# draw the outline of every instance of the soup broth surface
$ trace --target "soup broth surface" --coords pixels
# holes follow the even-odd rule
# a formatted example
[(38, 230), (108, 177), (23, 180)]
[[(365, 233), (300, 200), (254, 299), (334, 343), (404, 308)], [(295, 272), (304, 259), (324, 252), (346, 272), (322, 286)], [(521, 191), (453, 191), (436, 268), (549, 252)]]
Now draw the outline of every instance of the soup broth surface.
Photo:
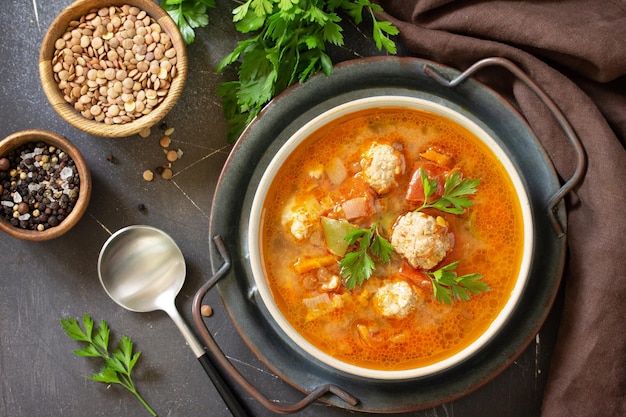
[[(341, 361), (364, 368), (389, 371), (413, 369), (432, 364), (454, 355), (478, 338), (494, 320), (508, 300), (520, 270), (524, 242), (522, 214), (515, 189), (502, 164), (486, 145), (466, 129), (442, 116), (411, 108), (377, 108), (353, 113), (339, 118), (313, 133), (288, 158), (275, 177), (264, 202), (260, 238), (264, 272), (277, 306), (294, 329), (319, 350)], [(459, 171), (463, 178), (480, 179), (476, 194), (469, 196), (473, 204), (460, 214), (450, 214), (431, 208), (419, 211), (436, 220), (438, 230), (446, 230), (450, 246), (433, 267), (415, 267), (395, 249), (389, 263), (376, 259), (373, 275), (362, 284), (348, 289), (339, 264), (345, 254), (332, 253), (324, 221), (360, 228), (376, 227), (381, 236), (389, 240), (400, 217), (414, 211), (421, 203), (409, 197), (412, 177), (420, 167), (442, 178)], [(436, 300), (428, 273), (457, 261), (457, 275), (480, 273), (489, 290), (449, 304)], [(396, 157), (391, 186), (372, 185), (378, 174), (365, 171), (374, 164), (370, 154), (373, 145), (382, 145)], [(346, 252), (358, 250), (358, 244), (347, 247)]]

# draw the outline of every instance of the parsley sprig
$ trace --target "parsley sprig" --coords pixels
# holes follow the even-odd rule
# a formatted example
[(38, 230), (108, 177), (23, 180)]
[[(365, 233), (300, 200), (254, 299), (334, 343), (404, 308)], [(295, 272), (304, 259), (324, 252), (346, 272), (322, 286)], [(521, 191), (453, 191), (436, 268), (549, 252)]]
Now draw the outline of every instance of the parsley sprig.
[(86, 313), (83, 317), (83, 329), (75, 318), (61, 319), (61, 325), (67, 336), (74, 340), (86, 343), (82, 349), (73, 350), (76, 355), (86, 357), (97, 357), (103, 359), (105, 363), (100, 372), (86, 377), (91, 380), (108, 384), (119, 384), (134, 394), (153, 417), (158, 414), (151, 408), (138, 392), (132, 379), (131, 373), (140, 356), (141, 352), (133, 353), (133, 344), (127, 336), (122, 336), (116, 349), (110, 352), (109, 347), (110, 329), (105, 321), (101, 320), (98, 326), (94, 327), (94, 320)]
[(358, 248), (355, 250), (346, 254), (340, 262), (341, 275), (346, 281), (345, 285), (350, 290), (363, 283), (370, 278), (375, 268), (375, 262), (369, 254), (386, 263), (389, 262), (393, 252), (393, 248), (387, 239), (380, 235), (377, 224), (373, 224), (370, 228), (364, 229), (356, 229), (346, 235), (345, 239), (351, 245), (358, 243)]
[(437, 181), (434, 179), (430, 179), (423, 169), (420, 171), (422, 185), (424, 190), (424, 203), (416, 211), (422, 210), (426, 208), (434, 208), (446, 213), (457, 214), (462, 214), (465, 209), (472, 206), (472, 201), (468, 196), (476, 193), (481, 179), (472, 179), (466, 178), (461, 180), (461, 172), (455, 171), (446, 178), (443, 195), (439, 198), (429, 202), (429, 198), (434, 194), (437, 189)]
[(425, 271), (425, 274), (431, 279), (434, 296), (438, 302), (450, 305), (457, 300), (470, 300), (470, 294), (477, 294), (490, 290), (489, 286), (481, 280), (483, 276), (482, 274), (474, 273), (458, 276), (456, 271), (459, 261), (455, 261), (435, 271)]
[(231, 64), (238, 63), (238, 80), (222, 83), (217, 91), (222, 98), (223, 109), (229, 124), (228, 141), (234, 142), (248, 123), (252, 121), (266, 103), (288, 87), (298, 82), (303, 83), (312, 75), (321, 71), (328, 76), (332, 72), (333, 64), (327, 52), (327, 45), (340, 46), (344, 43), (341, 12), (345, 13), (357, 24), (362, 22), (364, 13), (369, 13), (372, 21), (373, 38), (378, 49), (394, 54), (397, 49), (390, 37), (399, 32), (391, 23), (377, 20), (374, 13), (383, 9), (370, 0), (246, 0), (233, 10), (233, 20), (238, 31), (250, 36), (238, 43), (234, 50), (221, 61), (217, 69), (222, 71)]
[(208, 9), (215, 8), (215, 0), (163, 0), (161, 3), (162, 8), (167, 11), (178, 27), (185, 42), (190, 45), (195, 39), (195, 29), (201, 27), (206, 27), (209, 22)]

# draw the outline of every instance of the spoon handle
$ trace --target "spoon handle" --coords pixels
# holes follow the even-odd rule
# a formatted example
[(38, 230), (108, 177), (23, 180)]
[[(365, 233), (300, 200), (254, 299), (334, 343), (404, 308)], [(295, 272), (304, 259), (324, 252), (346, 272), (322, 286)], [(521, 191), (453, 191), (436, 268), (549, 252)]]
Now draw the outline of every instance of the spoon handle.
[(235, 394), (223, 378), (220, 372), (219, 372), (206, 353), (198, 357), (198, 359), (224, 401), (227, 407), (234, 417), (248, 417), (248, 414), (245, 410)]

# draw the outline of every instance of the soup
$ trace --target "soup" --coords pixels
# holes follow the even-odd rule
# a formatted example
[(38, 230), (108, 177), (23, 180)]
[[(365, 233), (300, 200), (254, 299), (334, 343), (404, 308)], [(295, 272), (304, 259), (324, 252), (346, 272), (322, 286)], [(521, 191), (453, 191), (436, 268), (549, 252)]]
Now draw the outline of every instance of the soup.
[(524, 252), (524, 225), (521, 207), (514, 185), (498, 157), (474, 134), (444, 116), (403, 106), (360, 110), (339, 117), (315, 131), (290, 154), (275, 175), (265, 197), (259, 228), (259, 238), (263, 271), (274, 301), (289, 325), (311, 345), (341, 362), (364, 368), (385, 371), (407, 370), (428, 366), (455, 355), (483, 335), (507, 303), (516, 284)]

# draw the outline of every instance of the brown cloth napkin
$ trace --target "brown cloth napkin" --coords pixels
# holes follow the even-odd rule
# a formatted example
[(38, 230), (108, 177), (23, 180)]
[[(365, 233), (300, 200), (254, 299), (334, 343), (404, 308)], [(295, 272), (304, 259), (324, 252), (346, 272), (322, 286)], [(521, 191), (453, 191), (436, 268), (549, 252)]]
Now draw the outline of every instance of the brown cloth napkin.
[[(615, 0), (515, 1), (379, 0), (385, 12), (382, 17), (391, 20), (400, 30), (399, 41), (415, 56), (431, 60), (463, 70), (480, 59), (492, 56), (506, 57), (516, 63), (539, 84), (564, 112), (585, 147), (588, 158), (588, 167), (584, 181), (567, 200), (568, 216), (568, 258), (564, 277), (565, 299), (560, 328), (543, 401), (542, 417), (626, 416), (626, 217), (626, 71), (626, 1)], [(551, 157), (561, 178), (569, 179), (576, 168), (574, 153), (565, 136), (542, 104), (525, 86), (501, 72), (486, 72), (480, 79), (512, 101), (527, 119)]]

